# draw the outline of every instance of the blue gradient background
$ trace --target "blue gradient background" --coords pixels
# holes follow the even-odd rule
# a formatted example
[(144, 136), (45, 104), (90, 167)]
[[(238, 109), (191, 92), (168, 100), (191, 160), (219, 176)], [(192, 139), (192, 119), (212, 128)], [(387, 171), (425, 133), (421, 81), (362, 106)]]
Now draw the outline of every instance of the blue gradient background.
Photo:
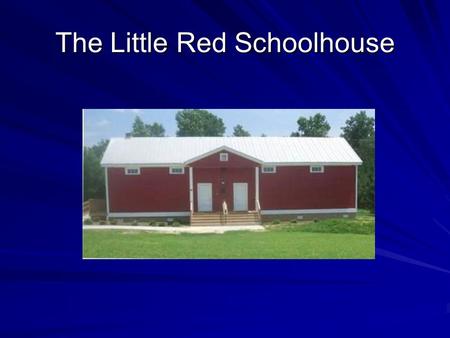
[[(449, 336), (450, 326), (450, 144), (448, 135), (450, 124), (449, 7), (446, 1), (270, 2), (121, 2), (117, 1), (35, 2), (1, 1), (0, 5), (1, 105), (0, 125), (1, 147), (0, 312), (0, 337), (144, 337), (320, 336)], [(376, 160), (377, 198), (376, 260), (370, 261), (147, 261), (81, 261), (81, 108), (172, 108), (177, 107), (241, 108), (376, 108), (377, 121)], [(197, 55), (176, 53), (174, 48), (165, 55), (60, 54), (54, 31), (71, 31), (108, 37), (111, 31), (152, 31), (174, 40), (176, 32), (184, 30), (213, 35), (226, 30), (230, 36), (239, 31), (299, 36), (321, 30), (331, 35), (361, 36), (392, 36), (396, 42), (396, 52), (388, 55), (243, 55), (234, 53)]]

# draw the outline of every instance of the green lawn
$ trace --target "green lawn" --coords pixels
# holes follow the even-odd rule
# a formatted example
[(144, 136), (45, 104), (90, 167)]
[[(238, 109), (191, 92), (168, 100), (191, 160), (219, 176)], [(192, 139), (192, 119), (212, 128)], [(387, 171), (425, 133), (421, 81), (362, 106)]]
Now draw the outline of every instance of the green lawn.
[(370, 258), (374, 258), (374, 217), (366, 213), (360, 213), (356, 219), (346, 219), (324, 220), (315, 222), (289, 223), (270, 225), (267, 232), (230, 232), (223, 234), (161, 234), (135, 231), (107, 230), (84, 230), (83, 257), (88, 258)]

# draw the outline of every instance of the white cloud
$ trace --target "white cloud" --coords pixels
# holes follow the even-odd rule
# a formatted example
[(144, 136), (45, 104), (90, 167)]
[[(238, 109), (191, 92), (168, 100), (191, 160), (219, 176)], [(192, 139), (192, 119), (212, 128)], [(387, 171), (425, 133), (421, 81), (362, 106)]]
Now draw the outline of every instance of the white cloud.
[(106, 119), (103, 119), (99, 121), (96, 123), (97, 128), (98, 127), (103, 127), (107, 126), (111, 124), (111, 121), (110, 121)]
[(113, 111), (121, 113), (128, 113), (135, 114), (139, 114), (143, 113), (143, 110), (141, 109), (113, 109)]

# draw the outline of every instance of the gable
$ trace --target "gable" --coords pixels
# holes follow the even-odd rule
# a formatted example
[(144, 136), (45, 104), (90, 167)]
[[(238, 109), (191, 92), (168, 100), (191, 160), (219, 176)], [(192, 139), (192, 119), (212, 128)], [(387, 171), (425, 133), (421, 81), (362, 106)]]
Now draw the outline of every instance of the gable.
[[(189, 166), (196, 168), (228, 168), (251, 167), (255, 167), (260, 165), (259, 163), (253, 160), (248, 158), (245, 154), (242, 155), (225, 148), (221, 148), (212, 153), (209, 153), (189, 161), (186, 164)], [(227, 160), (221, 160), (221, 154), (226, 154)]]

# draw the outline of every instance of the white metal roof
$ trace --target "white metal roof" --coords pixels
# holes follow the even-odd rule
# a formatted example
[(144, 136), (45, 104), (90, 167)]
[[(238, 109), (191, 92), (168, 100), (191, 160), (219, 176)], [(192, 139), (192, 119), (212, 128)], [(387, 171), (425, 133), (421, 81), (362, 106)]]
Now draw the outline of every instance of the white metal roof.
[(299, 164), (362, 164), (361, 160), (344, 138), (285, 137), (137, 137), (135, 138), (112, 138), (109, 143), (101, 162), (102, 166), (133, 165), (165, 165), (186, 164), (207, 154), (224, 149), (234, 152), (248, 158), (264, 164), (276, 164), (280, 165)]

